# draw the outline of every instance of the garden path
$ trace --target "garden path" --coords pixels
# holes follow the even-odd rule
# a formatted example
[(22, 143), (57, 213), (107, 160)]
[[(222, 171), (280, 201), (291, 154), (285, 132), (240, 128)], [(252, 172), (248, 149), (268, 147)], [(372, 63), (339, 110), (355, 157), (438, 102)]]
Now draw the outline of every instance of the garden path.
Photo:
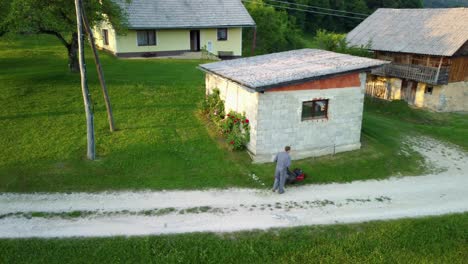
[[(384, 180), (359, 181), (343, 184), (308, 185), (287, 188), (286, 193), (282, 195), (267, 190), (251, 189), (240, 189), (189, 191), (76, 193), (64, 194), (0, 194), (0, 237), (7, 238), (34, 237), (55, 237), (137, 235), (169, 234), (204, 231), (223, 232), (279, 227), (360, 222), (365, 221), (427, 216), (468, 211), (468, 157), (467, 153), (453, 146), (428, 138), (420, 138), (407, 141), (414, 150), (420, 152), (433, 167), (430, 174), (411, 177), (394, 177)], [(412, 155), (403, 151), (400, 155)]]

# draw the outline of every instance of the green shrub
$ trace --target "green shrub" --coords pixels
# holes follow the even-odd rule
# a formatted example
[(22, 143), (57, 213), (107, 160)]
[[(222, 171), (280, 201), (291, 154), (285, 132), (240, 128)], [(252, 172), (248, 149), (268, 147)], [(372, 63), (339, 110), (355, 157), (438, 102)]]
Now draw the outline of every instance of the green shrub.
[(224, 119), (225, 117), (224, 101), (220, 98), (220, 93), (219, 89), (214, 89), (212, 93), (206, 96), (205, 100), (202, 103), (201, 107), (204, 114), (219, 127), (220, 125), (220, 121)]

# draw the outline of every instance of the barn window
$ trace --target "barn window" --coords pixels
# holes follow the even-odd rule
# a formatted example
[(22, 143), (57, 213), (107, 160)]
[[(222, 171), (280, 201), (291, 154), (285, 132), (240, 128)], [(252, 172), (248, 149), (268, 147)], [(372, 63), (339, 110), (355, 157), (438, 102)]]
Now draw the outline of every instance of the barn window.
[(302, 120), (320, 119), (324, 118), (328, 118), (328, 106), (329, 100), (327, 99), (318, 99), (320, 100), (316, 100), (303, 102), (302, 107)]
[(153, 30), (138, 30), (137, 33), (137, 40), (138, 46), (155, 46), (156, 44), (156, 32)]
[(218, 41), (226, 41), (228, 38), (227, 28), (218, 28), (217, 31), (217, 37)]
[(103, 35), (103, 39), (104, 45), (109, 45), (109, 44), (108, 30), (107, 29), (103, 29), (102, 33)]
[(425, 94), (431, 94), (432, 95), (433, 90), (433, 86), (426, 86), (425, 89)]

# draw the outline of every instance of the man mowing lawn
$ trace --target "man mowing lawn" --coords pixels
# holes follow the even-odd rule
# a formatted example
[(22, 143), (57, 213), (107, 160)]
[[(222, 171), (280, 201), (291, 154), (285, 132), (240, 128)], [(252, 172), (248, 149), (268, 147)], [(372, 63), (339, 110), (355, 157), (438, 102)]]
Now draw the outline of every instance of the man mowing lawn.
[(273, 192), (277, 190), (279, 187), (279, 194), (285, 193), (284, 192), (284, 187), (286, 179), (288, 175), (288, 168), (291, 164), (291, 158), (289, 154), (290, 150), (290, 146), (286, 146), (284, 152), (281, 152), (276, 155), (274, 161), (275, 162), (277, 163), (275, 173), (275, 179), (273, 188)]

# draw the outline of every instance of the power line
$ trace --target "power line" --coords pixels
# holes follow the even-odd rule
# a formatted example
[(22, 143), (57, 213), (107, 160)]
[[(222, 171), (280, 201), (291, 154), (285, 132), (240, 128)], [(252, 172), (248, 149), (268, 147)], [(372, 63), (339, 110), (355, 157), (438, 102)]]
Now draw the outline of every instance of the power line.
[(289, 2), (285, 1), (273, 0), (266, 0), (268, 1), (281, 3), (298, 6), (302, 7), (311, 8), (322, 10), (340, 12), (345, 13), (358, 15), (361, 16), (365, 16), (366, 18), (370, 14), (352, 12), (338, 9), (334, 9), (326, 8), (315, 6), (302, 4)]
[[(307, 10), (296, 8), (284, 6), (276, 5), (265, 3), (263, 3), (264, 5), (273, 7), (282, 8), (286, 9), (299, 11), (304, 12), (320, 14), (324, 15), (328, 15), (332, 16), (349, 18), (354, 19), (363, 20), (366, 18), (360, 17), (355, 17), (338, 14), (334, 14), (321, 12), (317, 11)], [(242, 0), (243, 2), (256, 3), (257, 3), (256, 1), (246, 0)]]

